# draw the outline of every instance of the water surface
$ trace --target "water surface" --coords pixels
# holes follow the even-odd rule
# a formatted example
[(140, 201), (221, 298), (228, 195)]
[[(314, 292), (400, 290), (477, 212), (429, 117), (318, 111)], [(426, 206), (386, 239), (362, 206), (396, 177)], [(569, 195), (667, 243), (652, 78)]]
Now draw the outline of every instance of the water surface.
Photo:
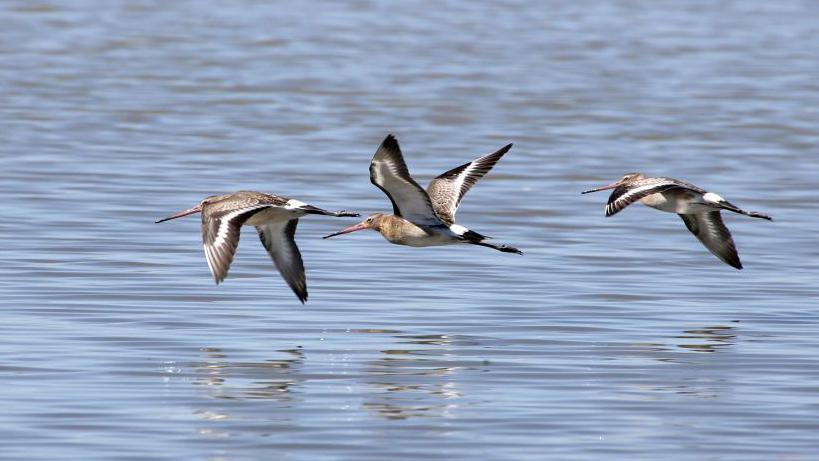
[[(819, 457), (819, 392), (816, 186), (819, 182), (818, 8), (811, 2), (564, 2), (320, 2), (307, 7), (301, 2), (12, 1), (0, 5), (1, 224), (0, 230), (0, 420), (4, 459), (128, 460), (161, 459), (251, 460), (550, 459), (810, 460)], [(191, 206), (207, 195), (249, 189), (288, 195), (324, 208), (387, 212), (390, 202), (366, 179), (369, 158), (387, 132), (398, 136), (412, 171), (420, 181), (514, 141), (514, 148), (463, 202), (459, 222), (526, 251), (523, 257), (470, 247), (414, 249), (389, 245), (373, 232), (322, 241), (319, 237), (355, 221), (308, 216), (299, 226), (298, 241), (307, 264), (310, 300), (302, 307), (279, 277), (252, 232), (246, 233), (226, 284), (214, 286), (202, 253), (196, 217), (155, 225), (153, 220)], [(709, 255), (674, 216), (635, 205), (610, 220), (602, 217), (606, 194), (580, 196), (578, 192), (634, 170), (684, 178), (749, 209), (772, 213), (774, 223), (726, 215), (746, 269), (737, 272)]]

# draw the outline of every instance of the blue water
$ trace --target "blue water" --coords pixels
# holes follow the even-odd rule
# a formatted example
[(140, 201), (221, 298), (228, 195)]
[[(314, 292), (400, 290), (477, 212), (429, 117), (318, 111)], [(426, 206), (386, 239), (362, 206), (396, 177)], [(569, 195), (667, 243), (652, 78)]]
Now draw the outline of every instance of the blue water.
[[(811, 2), (492, 2), (283, 2), (37, 1), (13, 0), (0, 4), (0, 159), (0, 242), (0, 458), (82, 460), (318, 460), (481, 459), (504, 460), (811, 460), (819, 458), (819, 306), (816, 192), (819, 181), (819, 32), (819, 7)], [(374, 232), (319, 239), (356, 220), (307, 216), (296, 234), (307, 268), (310, 299), (303, 307), (283, 283), (252, 232), (246, 232), (226, 283), (215, 287), (205, 264), (196, 216), (157, 225), (152, 221), (195, 204), (207, 195), (250, 189), (290, 196), (326, 208), (388, 212), (389, 200), (367, 180), (368, 161), (387, 132), (397, 135), (414, 176), (421, 182), (512, 141), (515, 147), (466, 198), (457, 216), (462, 224), (525, 250), (523, 258), (478, 247), (408, 248), (388, 244)], [(685, 179), (748, 209), (774, 214), (774, 222), (725, 215), (746, 269), (737, 272), (709, 254), (674, 215), (635, 205), (612, 218), (602, 217), (606, 194), (578, 195), (633, 170)]]

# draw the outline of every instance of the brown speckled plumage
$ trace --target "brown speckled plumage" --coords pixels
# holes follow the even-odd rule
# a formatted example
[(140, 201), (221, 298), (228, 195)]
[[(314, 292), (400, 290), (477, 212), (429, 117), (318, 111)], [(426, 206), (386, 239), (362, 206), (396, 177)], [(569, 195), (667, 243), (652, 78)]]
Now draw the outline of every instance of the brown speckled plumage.
[(299, 250), (294, 239), (298, 218), (307, 214), (318, 214), (336, 216), (359, 216), (355, 213), (327, 211), (296, 200), (275, 195), (252, 191), (240, 191), (232, 194), (207, 197), (194, 207), (158, 221), (161, 222), (192, 214), (201, 212), (203, 246), (209, 268), (217, 285), (226, 278), (240, 240), (240, 230), (243, 225), (250, 225), (255, 227), (262, 243), (281, 275), (303, 304), (308, 296), (304, 266)]
[(325, 237), (325, 238), (365, 229), (373, 229), (379, 232), (391, 243), (419, 247), (466, 243), (489, 247), (500, 251), (522, 254), (517, 248), (485, 242), (486, 237), (454, 222), (454, 216), (463, 197), (476, 182), (485, 175), (510, 148), (510, 144), (495, 152), (450, 170), (435, 178), (425, 191), (410, 175), (397, 141), (392, 135), (388, 135), (378, 148), (370, 164), (370, 181), (387, 195), (393, 206), (393, 215), (389, 216), (378, 213), (369, 217), (360, 223)]
[(721, 197), (687, 182), (667, 177), (647, 177), (640, 173), (628, 173), (615, 183), (583, 192), (584, 193), (613, 189), (605, 208), (605, 216), (612, 216), (631, 204), (638, 201), (650, 207), (664, 211), (678, 214), (690, 232), (695, 235), (708, 250), (722, 261), (737, 269), (743, 269), (731, 234), (723, 222), (720, 211), (725, 210), (757, 218), (772, 220), (770, 216), (761, 213), (744, 211)]

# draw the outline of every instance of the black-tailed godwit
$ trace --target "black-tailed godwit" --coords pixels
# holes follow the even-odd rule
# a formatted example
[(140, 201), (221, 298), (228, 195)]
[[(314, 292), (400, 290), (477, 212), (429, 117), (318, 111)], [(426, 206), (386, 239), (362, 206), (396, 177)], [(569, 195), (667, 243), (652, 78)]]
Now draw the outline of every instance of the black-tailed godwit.
[(344, 211), (332, 212), (318, 208), (297, 200), (253, 191), (240, 191), (233, 194), (207, 197), (194, 207), (155, 222), (158, 223), (197, 213), (202, 213), (202, 235), (204, 250), (209, 269), (218, 285), (225, 279), (239, 242), (240, 229), (243, 225), (255, 227), (263, 244), (283, 278), (303, 304), (308, 296), (304, 266), (300, 252), (295, 242), (294, 237), (299, 218), (307, 214), (313, 214), (343, 217), (356, 217), (360, 214)]
[(388, 196), (393, 206), (393, 216), (377, 212), (360, 223), (324, 237), (326, 238), (366, 229), (378, 231), (385, 239), (394, 244), (422, 247), (464, 243), (488, 247), (503, 252), (522, 254), (519, 249), (506, 245), (497, 245), (485, 242), (487, 237), (454, 222), (456, 211), (464, 196), (477, 181), (483, 177), (513, 145), (509, 143), (498, 151), (452, 169), (440, 175), (431, 181), (426, 191), (411, 177), (397, 141), (392, 135), (388, 135), (381, 144), (373, 158), (370, 167), (370, 181)]
[(756, 218), (772, 220), (770, 216), (754, 211), (748, 212), (739, 208), (713, 192), (709, 192), (689, 183), (672, 178), (664, 177), (647, 178), (642, 173), (628, 173), (619, 180), (609, 185), (581, 192), (585, 194), (610, 189), (614, 189), (605, 208), (606, 217), (614, 215), (630, 204), (639, 201), (645, 205), (659, 210), (679, 214), (689, 231), (695, 235), (707, 249), (724, 262), (737, 269), (743, 269), (731, 235), (721, 217), (720, 211), (725, 210)]

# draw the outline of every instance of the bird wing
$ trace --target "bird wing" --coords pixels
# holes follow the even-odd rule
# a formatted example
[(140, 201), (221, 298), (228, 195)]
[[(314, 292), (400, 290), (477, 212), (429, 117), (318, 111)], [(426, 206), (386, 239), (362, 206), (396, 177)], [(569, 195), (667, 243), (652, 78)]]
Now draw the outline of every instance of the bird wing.
[(204, 251), (209, 268), (217, 284), (225, 279), (239, 242), (241, 227), (252, 215), (271, 205), (248, 202), (244, 207), (225, 210), (206, 207), (202, 213), (202, 234)]
[(298, 219), (270, 222), (262, 226), (256, 226), (261, 242), (273, 260), (276, 267), (283, 278), (302, 303), (306, 301), (308, 296), (305, 271), (301, 254), (294, 240)]
[(459, 205), (465, 195), (483, 176), (487, 174), (500, 159), (505, 154), (510, 150), (513, 144), (508, 144), (496, 152), (486, 155), (452, 169), (438, 176), (430, 182), (427, 188), (427, 193), (438, 216), (448, 224), (452, 224)]
[(695, 214), (679, 214), (689, 231), (695, 235), (710, 252), (726, 263), (737, 269), (742, 269), (742, 265), (730, 232), (724, 224), (719, 211), (711, 211)]
[(412, 179), (402, 155), (397, 141), (392, 135), (388, 135), (379, 147), (372, 160), (370, 167), (370, 180), (390, 198), (393, 206), (393, 213), (397, 216), (402, 217), (416, 224), (437, 225), (442, 223), (435, 211), (428, 195), (419, 184)]
[(685, 183), (669, 178), (649, 178), (644, 180), (634, 182), (627, 185), (621, 185), (614, 189), (609, 197), (608, 202), (605, 208), (605, 216), (609, 217), (619, 212), (627, 206), (649, 195), (680, 187), (687, 188)]

